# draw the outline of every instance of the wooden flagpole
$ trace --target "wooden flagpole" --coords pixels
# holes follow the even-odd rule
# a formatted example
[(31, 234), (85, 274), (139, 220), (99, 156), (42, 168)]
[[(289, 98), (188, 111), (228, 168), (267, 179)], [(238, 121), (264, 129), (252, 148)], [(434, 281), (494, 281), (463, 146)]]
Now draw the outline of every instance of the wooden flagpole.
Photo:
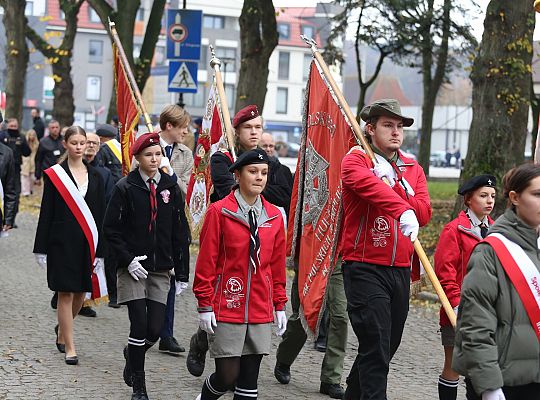
[[(357, 121), (331, 74), (321, 54), (318, 49), (316, 42), (312, 39), (302, 35), (301, 37), (310, 48), (314, 57), (318, 63), (328, 83), (336, 96), (339, 105), (347, 117), (355, 135), (374, 164), (377, 163), (374, 153), (361, 131)], [(416, 252), (434, 288), (451, 323), (455, 328), (456, 322), (456, 315), (449, 301), (419, 240), (417, 238), (413, 244)]]
[(154, 130), (151, 120), (147, 112), (139, 89), (127, 58), (121, 42), (116, 30), (114, 21), (113, 23), (109, 18), (109, 26), (112, 39), (118, 50), (120, 61), (127, 76), (131, 91), (136, 101), (135, 102), (140, 112), (143, 116), (146, 125), (149, 132), (153, 132)]
[(210, 45), (211, 56), (210, 65), (214, 71), (214, 75), (216, 80), (216, 87), (218, 91), (219, 100), (224, 121), (224, 128), (230, 152), (234, 161), (237, 159), (234, 143), (234, 138), (229, 111), (222, 78), (220, 69), (221, 61), (220, 59), (216, 57), (214, 49), (212, 45)]

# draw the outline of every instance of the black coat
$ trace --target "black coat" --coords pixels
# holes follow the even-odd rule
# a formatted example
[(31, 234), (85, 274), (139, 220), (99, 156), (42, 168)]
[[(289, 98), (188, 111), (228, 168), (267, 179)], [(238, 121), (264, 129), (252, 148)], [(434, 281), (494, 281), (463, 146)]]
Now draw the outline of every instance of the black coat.
[(43, 171), (56, 164), (58, 160), (65, 150), (62, 137), (59, 135), (57, 139), (53, 139), (50, 135), (44, 138), (40, 141), (35, 157), (35, 175), (36, 179), (42, 179)]
[(41, 140), (44, 136), (45, 130), (45, 126), (43, 120), (38, 116), (33, 118), (33, 124), (34, 122), (33, 128), (35, 131), (38, 139)]
[[(54, 291), (71, 292), (90, 292), (92, 288), (91, 279), (92, 268), (89, 247), (85, 236), (75, 217), (55, 187), (46, 174), (45, 175), (42, 201), (33, 252), (47, 254), (47, 276), (49, 288)], [(105, 199), (103, 182), (98, 172), (92, 167), (88, 165), (88, 189), (84, 199), (92, 213), (100, 236), (105, 208)], [(98, 240), (96, 257), (104, 257), (104, 250), (102, 240)], [(75, 184), (75, 180), (68, 167), (66, 159), (61, 165)]]
[(100, 165), (110, 170), (112, 177), (113, 183), (115, 184), (123, 177), (122, 170), (122, 164), (120, 160), (116, 156), (108, 145), (102, 144), (99, 151), (96, 157)]
[(119, 181), (115, 187), (105, 215), (104, 230), (108, 245), (118, 259), (118, 268), (127, 268), (135, 256), (147, 255), (147, 259), (140, 262), (147, 271), (160, 271), (174, 269), (176, 280), (187, 282), (189, 277), (189, 252), (185, 251), (189, 237), (189, 228), (184, 211), (184, 204), (180, 190), (175, 179), (163, 173), (156, 189), (158, 207), (155, 228), (149, 233), (150, 213), (150, 193), (137, 168)]
[(0, 230), (4, 224), (12, 226), (15, 218), (18, 199), (18, 194), (16, 188), (16, 180), (20, 178), (20, 174), (16, 171), (13, 151), (7, 146), (0, 143), (0, 180), (2, 184), (4, 195), (3, 203), (4, 209), (4, 214), (3, 216), (0, 208)]
[[(271, 156), (270, 161), (266, 187), (262, 193), (266, 200), (279, 207), (283, 207), (288, 215), (292, 192), (293, 182), (292, 175), (288, 167), (284, 166), (275, 158)], [(236, 183), (233, 174), (229, 172), (229, 168), (232, 164), (232, 160), (223, 152), (217, 151), (210, 159), (210, 169), (212, 182), (214, 190), (210, 197), (211, 202), (215, 202), (221, 200), (229, 194)]]
[(12, 149), (15, 161), (16, 170), (20, 172), (22, 161), (22, 156), (28, 156), (31, 154), (31, 150), (26, 141), (25, 137), (17, 131), (9, 130), (0, 133), (0, 141), (4, 144)]

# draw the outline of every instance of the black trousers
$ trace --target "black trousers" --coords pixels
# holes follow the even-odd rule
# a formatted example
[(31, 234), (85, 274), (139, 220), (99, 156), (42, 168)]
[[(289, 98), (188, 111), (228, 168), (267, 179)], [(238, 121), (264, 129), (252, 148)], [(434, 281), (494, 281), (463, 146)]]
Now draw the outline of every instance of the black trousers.
[[(504, 393), (506, 400), (511, 400), (540, 399), (540, 383), (529, 383), (531, 384), (516, 386), (503, 386), (502, 389)], [(481, 395), (477, 395), (470, 380), (467, 378), (465, 379), (466, 387), (466, 400), (481, 400), (482, 396)]]
[(116, 303), (117, 301), (117, 277), (116, 273), (117, 269), (117, 258), (115, 253), (111, 247), (107, 246), (104, 262), (105, 262), (105, 273), (109, 299), (111, 302)]
[(386, 400), (387, 378), (390, 361), (399, 347), (409, 307), (410, 275), (410, 268), (380, 266), (357, 262), (344, 262), (343, 267), (344, 287), (347, 300), (347, 309), (352, 327), (358, 339), (358, 354), (347, 379), (347, 390), (344, 398), (348, 400)]

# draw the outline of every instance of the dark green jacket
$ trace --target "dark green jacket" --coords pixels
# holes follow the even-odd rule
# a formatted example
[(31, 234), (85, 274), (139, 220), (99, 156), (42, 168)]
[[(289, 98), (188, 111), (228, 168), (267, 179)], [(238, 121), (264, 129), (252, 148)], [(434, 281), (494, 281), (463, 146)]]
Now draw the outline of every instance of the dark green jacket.
[[(540, 384), (540, 345), (524, 307), (518, 295), (491, 246), (481, 243), (473, 251), (468, 266), (468, 272), (463, 283), (456, 330), (456, 341), (453, 356), (453, 369), (462, 375), (469, 377), (477, 394), (505, 386), (517, 386), (535, 382)], [(488, 233), (500, 233), (508, 239), (520, 245), (540, 271), (540, 262), (536, 231), (524, 223), (513, 210), (509, 209), (493, 225)]]

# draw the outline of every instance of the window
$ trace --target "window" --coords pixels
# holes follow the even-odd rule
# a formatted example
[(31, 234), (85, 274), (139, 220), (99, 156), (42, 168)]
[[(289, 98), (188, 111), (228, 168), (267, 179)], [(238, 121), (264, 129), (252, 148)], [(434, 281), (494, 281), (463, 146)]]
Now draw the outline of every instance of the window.
[(102, 63), (103, 57), (103, 41), (99, 40), (90, 40), (89, 43), (89, 62), (92, 63)]
[(136, 17), (136, 21), (144, 21), (144, 13), (145, 11), (143, 7), (140, 7), (137, 11)]
[(221, 68), (222, 72), (232, 72), (236, 71), (235, 67), (236, 55), (236, 49), (234, 48), (216, 47), (216, 55), (222, 62), (222, 66)]
[(225, 18), (222, 16), (208, 15), (204, 15), (203, 18), (203, 27), (209, 29), (223, 29), (225, 24)]
[(279, 34), (279, 38), (282, 39), (289, 39), (290, 37), (290, 25), (288, 24), (281, 23), (277, 24), (277, 29)]
[(235, 85), (231, 84), (225, 84), (224, 87), (225, 92), (229, 109), (234, 109), (235, 102), (236, 98), (235, 89)]
[(290, 53), (288, 52), (279, 52), (279, 56), (278, 75), (278, 79), (287, 80), (289, 79), (289, 73)]
[(304, 54), (303, 65), (303, 80), (306, 81), (307, 81), (309, 74), (310, 70), (309, 72), (310, 65), (312, 61), (312, 57), (311, 54)]
[(166, 54), (165, 47), (161, 46), (156, 46), (154, 54), (154, 61), (156, 66), (161, 66), (165, 64), (166, 56)]
[(89, 100), (94, 101), (98, 101), (100, 100), (101, 90), (101, 77), (97, 76), (88, 76), (87, 78), (86, 91), (86, 99)]
[(208, 46), (206, 45), (201, 45), (201, 51), (199, 69), (205, 70), (207, 69), (209, 65), (208, 62), (209, 56), (208, 51), (209, 53)]
[(31, 16), (33, 15), (34, 7), (34, 1), (30, 0), (27, 0), (26, 3), (24, 14), (27, 16)]
[(183, 99), (186, 105), (192, 107), (204, 107), (206, 100), (206, 95), (205, 84), (202, 82), (200, 82), (196, 93), (186, 93), (183, 95)]
[(281, 114), (286, 114), (287, 112), (288, 93), (288, 89), (286, 88), (277, 88), (276, 105), (276, 113)]
[(309, 38), (314, 38), (314, 30), (313, 26), (307, 25), (303, 25), (301, 31), (302, 29), (302, 35), (303, 35)]
[(101, 21), (98, 14), (97, 13), (93, 8), (89, 6), (88, 8), (89, 12), (89, 21), (92, 22), (96, 23), (100, 23)]

